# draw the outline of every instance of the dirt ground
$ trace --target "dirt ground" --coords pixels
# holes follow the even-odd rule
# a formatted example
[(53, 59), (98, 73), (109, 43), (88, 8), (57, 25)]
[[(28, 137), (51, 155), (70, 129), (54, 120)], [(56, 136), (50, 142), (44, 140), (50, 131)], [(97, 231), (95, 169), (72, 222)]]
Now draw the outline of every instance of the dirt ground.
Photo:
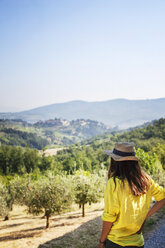
[[(55, 216), (52, 216), (49, 229), (45, 229), (46, 224), (46, 220), (41, 217), (43, 216), (37, 216), (27, 215), (25, 207), (18, 206), (14, 206), (13, 210), (10, 214), (10, 220), (4, 222), (2, 218), (0, 220), (0, 248), (28, 248), (26, 247), (35, 248), (98, 248), (98, 241), (100, 237), (101, 227), (102, 223), (101, 219), (101, 215), (103, 211), (103, 201), (102, 203), (89, 205), (86, 206), (86, 216), (83, 218), (81, 215), (81, 209), (78, 209), (76, 206), (73, 212), (68, 213)], [(158, 229), (162, 222), (165, 222), (165, 208), (159, 212), (155, 214), (145, 226), (143, 234), (146, 241), (152, 233), (157, 229)]]
[[(2, 218), (0, 220), (0, 248), (26, 248), (28, 247), (33, 248), (37, 248), (41, 245), (51, 240), (57, 239), (58, 237), (62, 236), (67, 233), (71, 232), (78, 228), (83, 224), (101, 215), (103, 208), (103, 203), (98, 204), (94, 204), (93, 206), (86, 206), (86, 214), (85, 218), (81, 217), (81, 210), (77, 209), (76, 211), (56, 216), (52, 216), (49, 229), (45, 230), (46, 220), (41, 217), (43, 216), (37, 216), (27, 215), (25, 207), (18, 206), (14, 206), (13, 210), (10, 214), (10, 220), (4, 222)], [(47, 245), (44, 247), (48, 247)]]

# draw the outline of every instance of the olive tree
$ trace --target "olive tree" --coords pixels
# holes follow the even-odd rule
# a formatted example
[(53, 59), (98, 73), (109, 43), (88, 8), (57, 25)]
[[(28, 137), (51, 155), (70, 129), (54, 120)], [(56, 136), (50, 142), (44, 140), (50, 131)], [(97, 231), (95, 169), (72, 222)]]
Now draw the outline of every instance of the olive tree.
[(28, 201), (29, 191), (30, 177), (22, 177), (16, 176), (13, 178), (8, 178), (10, 179), (5, 182), (5, 189), (6, 195), (5, 199), (7, 206), (8, 211), (5, 217), (5, 220), (8, 220), (9, 218), (9, 211), (12, 211), (13, 205), (14, 204), (24, 205)]
[(30, 188), (31, 180), (30, 176), (21, 177), (17, 176), (11, 180), (9, 185), (10, 189), (10, 193), (12, 197), (13, 201), (13, 203), (19, 204), (20, 205), (24, 205), (28, 201)]
[(43, 178), (38, 181), (34, 183), (30, 186), (30, 196), (27, 205), (29, 208), (30, 213), (37, 215), (41, 213), (44, 213), (46, 218), (46, 228), (49, 228), (50, 224), (50, 218), (53, 214), (58, 213), (66, 209), (72, 204), (73, 196), (71, 184), (71, 182), (69, 178), (65, 176), (53, 176), (50, 178)]
[(102, 200), (103, 196), (103, 190), (105, 182), (104, 177), (100, 177), (99, 175), (95, 174), (91, 174), (88, 172), (81, 172), (76, 175), (75, 174), (74, 182), (75, 188), (74, 186), (75, 196), (75, 202), (80, 205), (82, 206), (82, 217), (85, 217), (85, 204), (90, 203), (88, 204), (95, 203), (96, 203)]

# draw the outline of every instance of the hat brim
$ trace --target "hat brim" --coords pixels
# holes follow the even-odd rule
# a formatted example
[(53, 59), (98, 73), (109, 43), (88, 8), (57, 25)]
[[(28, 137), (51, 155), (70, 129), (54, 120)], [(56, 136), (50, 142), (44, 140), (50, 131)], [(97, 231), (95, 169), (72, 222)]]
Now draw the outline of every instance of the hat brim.
[(114, 159), (116, 161), (131, 161), (129, 160), (135, 161), (139, 161), (139, 158), (135, 156), (125, 156), (125, 157), (114, 154), (113, 151), (109, 150), (105, 150), (104, 153), (108, 155)]

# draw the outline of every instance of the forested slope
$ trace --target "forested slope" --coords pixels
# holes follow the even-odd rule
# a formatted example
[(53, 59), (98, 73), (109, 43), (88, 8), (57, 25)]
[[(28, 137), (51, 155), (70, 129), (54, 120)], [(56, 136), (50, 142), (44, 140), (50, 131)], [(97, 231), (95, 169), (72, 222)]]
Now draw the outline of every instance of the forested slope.
[[(87, 171), (93, 172), (94, 171), (98, 171), (102, 168), (107, 168), (109, 164), (109, 157), (104, 154), (104, 150), (111, 149), (113, 148), (115, 142), (120, 141), (133, 141), (137, 150), (138, 155), (142, 162), (142, 164), (151, 174), (154, 173), (155, 169), (162, 170), (165, 166), (165, 119), (160, 119), (144, 127), (136, 129), (121, 133), (116, 133), (107, 134), (102, 136), (98, 136), (94, 138), (82, 143), (78, 143), (70, 146), (64, 150), (59, 151), (56, 156), (51, 156), (45, 157), (45, 155), (41, 155), (36, 149), (34, 154), (33, 149), (24, 148), (13, 146), (14, 147), (1, 145), (0, 150), (0, 167), (4, 174), (20, 173), (32, 171), (38, 168), (40, 171), (44, 171), (48, 169), (54, 170), (55, 173), (64, 172), (73, 174), (76, 171), (81, 169)], [(28, 154), (28, 156), (24, 155)]]
[(16, 145), (25, 147), (26, 146), (39, 149), (43, 149), (44, 147), (49, 145), (56, 146), (67, 146), (84, 140), (92, 137), (99, 134), (103, 134), (105, 132), (112, 130), (107, 126), (102, 123), (96, 121), (90, 120), (86, 120), (82, 119), (69, 121), (67, 120), (59, 119), (55, 119), (57, 118), (49, 120), (36, 122), (38, 123), (31, 124), (21, 120), (0, 120), (0, 143), (8, 145)]
[(35, 133), (28, 132), (14, 129), (12, 128), (1, 128), (0, 131), (0, 144), (11, 145), (26, 147), (27, 146), (33, 148), (41, 149), (51, 143), (45, 138), (43, 138), (39, 136)]
[[(35, 214), (42, 213), (46, 215), (47, 223), (47, 228), (49, 225), (49, 219), (51, 215), (64, 211), (68, 211), (73, 202), (82, 205), (82, 216), (85, 210), (84, 206), (87, 202), (90, 204), (101, 200), (103, 196), (103, 190), (104, 186), (110, 159), (104, 152), (105, 149), (112, 149), (115, 142), (123, 140), (132, 141), (136, 142), (136, 153), (144, 170), (157, 182), (161, 185), (165, 187), (165, 142), (164, 138), (165, 126), (165, 120), (161, 119), (141, 128), (121, 133), (113, 133), (88, 140), (88, 142), (71, 145), (66, 149), (60, 151), (54, 156), (47, 156), (36, 149), (27, 148), (27, 147), (0, 145), (0, 177), (1, 181), (0, 186), (0, 215), (7, 217), (9, 212), (12, 208), (12, 204), (22, 204), (26, 205), (31, 213)], [(145, 145), (145, 150), (141, 147)]]

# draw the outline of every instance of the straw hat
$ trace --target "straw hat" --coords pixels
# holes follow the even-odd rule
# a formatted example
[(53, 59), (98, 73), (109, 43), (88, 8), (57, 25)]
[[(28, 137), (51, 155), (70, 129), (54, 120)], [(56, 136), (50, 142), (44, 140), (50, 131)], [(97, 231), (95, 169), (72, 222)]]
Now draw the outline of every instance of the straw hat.
[(104, 151), (105, 153), (106, 154), (113, 158), (116, 161), (121, 161), (132, 160), (137, 161), (139, 160), (138, 157), (135, 156), (134, 143), (126, 142), (117, 142), (115, 145), (115, 149), (114, 147), (113, 151), (107, 150)]

